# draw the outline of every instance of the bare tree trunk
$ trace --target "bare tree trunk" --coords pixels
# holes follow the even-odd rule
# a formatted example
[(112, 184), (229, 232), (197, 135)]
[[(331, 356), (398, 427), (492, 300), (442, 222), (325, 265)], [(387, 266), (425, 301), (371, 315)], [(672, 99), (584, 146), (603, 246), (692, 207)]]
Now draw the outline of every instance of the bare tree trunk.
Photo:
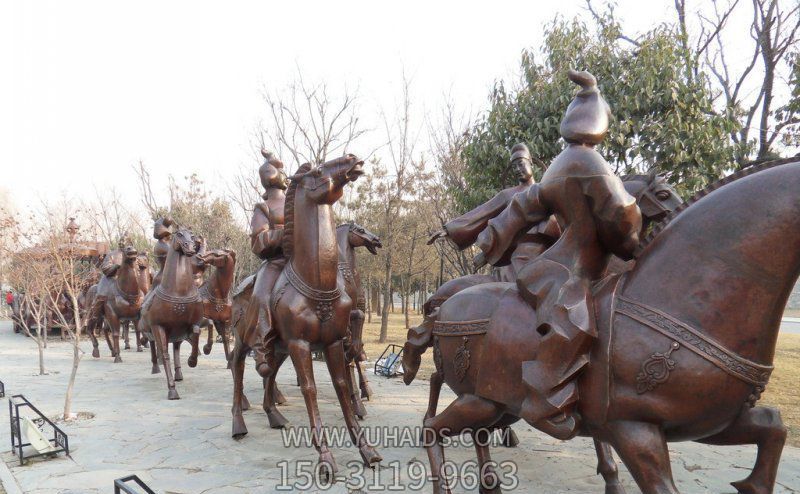
[(372, 295), (373, 291), (372, 288), (371, 273), (368, 273), (367, 277), (366, 292), (366, 308), (367, 322), (370, 323), (372, 322), (372, 313), (373, 299)]
[(36, 340), (38, 351), (39, 371), (39, 375), (45, 375), (46, 373), (44, 357), (44, 348), (40, 338), (37, 337)]
[(381, 283), (377, 279), (373, 294), (375, 302), (375, 310), (376, 308), (375, 315), (382, 315), (381, 292), (382, 294), (381, 287)]
[[(71, 416), (71, 409), (75, 382), (81, 358), (80, 340), (81, 332), (80, 334), (81, 320), (79, 310), (75, 310), (75, 330), (72, 336), (73, 356), (73, 361), (72, 368), (65, 396), (64, 412), (63, 416), (65, 420), (69, 420)], [(76, 296), (72, 292), (70, 295), (73, 307), (79, 307)], [(66, 325), (66, 321), (62, 318), (62, 324)]]
[(386, 342), (388, 335), (388, 331), (389, 305), (391, 304), (392, 292), (392, 282), (391, 278), (392, 274), (392, 258), (391, 251), (389, 251), (386, 258), (384, 282), (384, 298), (381, 317), (381, 326), (379, 342), (384, 343)]

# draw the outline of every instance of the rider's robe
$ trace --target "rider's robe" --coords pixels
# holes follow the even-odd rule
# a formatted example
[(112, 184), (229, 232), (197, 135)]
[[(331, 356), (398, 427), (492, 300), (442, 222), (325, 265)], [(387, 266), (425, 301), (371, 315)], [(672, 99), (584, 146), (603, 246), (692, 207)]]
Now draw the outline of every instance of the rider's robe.
[(522, 405), (520, 416), (536, 427), (557, 437), (566, 438), (576, 434), (579, 418), (573, 413), (578, 397), (576, 378), (588, 362), (588, 355), (597, 333), (592, 308), (591, 283), (601, 277), (611, 254), (630, 260), (639, 240), (641, 214), (634, 198), (627, 193), (621, 181), (594, 147), (571, 143), (555, 159), (544, 175), (541, 182), (516, 195), (501, 214), (489, 221), (487, 228), (479, 235), (477, 243), (489, 263), (500, 263), (513, 247), (519, 232), (524, 231), (554, 215), (563, 229), (561, 236), (550, 248), (519, 271), (517, 279), (518, 292), (536, 311), (536, 320), (532, 326), (544, 333), (537, 351), (536, 360), (523, 363), (522, 377), (528, 389), (528, 397)]

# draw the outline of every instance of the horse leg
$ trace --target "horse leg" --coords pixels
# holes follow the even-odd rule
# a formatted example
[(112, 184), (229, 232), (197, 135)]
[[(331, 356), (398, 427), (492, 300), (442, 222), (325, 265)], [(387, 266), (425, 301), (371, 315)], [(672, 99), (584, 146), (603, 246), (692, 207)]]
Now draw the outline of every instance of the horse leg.
[(141, 337), (141, 332), (139, 328), (139, 319), (138, 317), (133, 321), (134, 335), (136, 342), (137, 352), (143, 352), (141, 340), (142, 336)]
[(357, 445), (365, 465), (370, 467), (375, 463), (382, 461), (381, 457), (372, 445), (367, 444), (353, 410), (350, 401), (345, 354), (342, 340), (327, 346), (324, 351), (325, 359), (344, 417), (353, 444)]
[(359, 385), (361, 392), (361, 398), (370, 401), (373, 394), (368, 380), (364, 368), (363, 363), (360, 359), (356, 359), (356, 366), (359, 376)]
[(607, 443), (594, 438), (594, 443), (598, 460), (597, 473), (602, 475), (606, 485), (605, 490), (605, 494), (625, 494), (625, 490), (618, 478), (618, 468), (613, 456), (612, 447)]
[(108, 321), (104, 316), (102, 326), (102, 330), (106, 341), (112, 356), (116, 356), (113, 344), (111, 338), (111, 330)]
[(192, 329), (192, 334), (190, 338), (191, 348), (191, 353), (189, 357), (187, 362), (190, 368), (196, 368), (199, 354), (199, 340), (201, 329), (199, 325), (194, 325)]
[(174, 381), (182, 381), (183, 377), (181, 369), (180, 349), (182, 342), (181, 340), (173, 342), (174, 368)]
[(155, 345), (156, 345), (158, 353), (161, 357), (164, 366), (168, 389), (168, 400), (175, 400), (180, 399), (176, 388), (171, 366), (169, 353), (167, 332), (166, 332), (165, 328), (159, 325), (152, 325), (152, 331)]
[(434, 494), (451, 494), (450, 485), (450, 480), (446, 478), (444, 469), (445, 459), (443, 444), (444, 437), (458, 435), (468, 428), (476, 429), (489, 426), (497, 421), (502, 416), (503, 411), (499, 405), (492, 401), (469, 394), (461, 395), (443, 411), (439, 414), (424, 420), (425, 444), (431, 466), (431, 474), (434, 478), (433, 487)]
[(125, 350), (129, 350), (131, 349), (129, 336), (130, 332), (129, 328), (130, 324), (127, 320), (123, 323), (122, 330), (122, 335), (124, 342), (124, 348)]
[(322, 428), (322, 424), (317, 399), (317, 392), (313, 372), (313, 367), (310, 346), (307, 341), (294, 339), (288, 342), (288, 350), (298, 376), (302, 393), (304, 397), (312, 431), (312, 442), (319, 455), (318, 472), (329, 479), (333, 479), (337, 470), (335, 461), (326, 443)]
[[(423, 422), (435, 416), (437, 411), (438, 400), (443, 382), (443, 373), (436, 371), (430, 376), (429, 389), (429, 400), (428, 407), (423, 418)], [(426, 441), (425, 437), (426, 431), (423, 429), (420, 433), (420, 443), (424, 445)]]
[(275, 365), (275, 370), (271, 369), (270, 375), (264, 378), (265, 387), (264, 390), (263, 408), (267, 415), (269, 426), (274, 429), (285, 429), (289, 422), (278, 410), (276, 406), (275, 394), (276, 386), (276, 378), (278, 370), (287, 357), (286, 355), (276, 356)]
[(100, 358), (99, 349), (99, 343), (95, 331), (94, 323), (90, 321), (87, 325), (87, 332), (91, 340), (93, 348), (92, 353), (92, 358)]
[(366, 417), (367, 413), (366, 409), (361, 399), (359, 391), (358, 382), (356, 378), (356, 373), (355, 368), (357, 364), (354, 360), (347, 364), (348, 382), (348, 391), (354, 412), (358, 419), (362, 420)]
[(243, 380), (246, 356), (249, 349), (237, 337), (231, 356), (230, 364), (234, 383), (232, 411), (232, 438), (240, 439), (248, 433), (242, 413), (243, 392)]
[(637, 483), (643, 494), (680, 494), (673, 481), (666, 438), (658, 425), (644, 422), (618, 421), (606, 425), (606, 429), (610, 434), (611, 443)]
[(151, 374), (156, 374), (160, 373), (159, 363), (158, 361), (158, 357), (155, 344), (150, 345), (151, 357), (152, 367)]
[(479, 494), (501, 494), (502, 491), (500, 487), (501, 482), (493, 467), (489, 447), (490, 441), (493, 431), (486, 428), (481, 428), (473, 431), (472, 435), (478, 461), (480, 479)]
[(115, 358), (114, 363), (121, 363), (122, 361), (120, 347), (120, 325), (121, 323), (118, 317), (112, 311), (107, 319), (111, 329), (113, 345), (113, 351)]
[(221, 336), (223, 345), (224, 353), (227, 360), (230, 353), (230, 345), (228, 335), (228, 331), (225, 322), (221, 321), (214, 321), (214, 325), (216, 329), (218, 334)]
[(722, 445), (733, 445), (756, 444), (758, 448), (756, 463), (751, 473), (746, 479), (731, 483), (740, 494), (768, 494), (773, 492), (780, 459), (787, 435), (787, 430), (782, 421), (780, 412), (775, 409), (766, 407), (744, 408), (734, 423), (718, 434), (698, 441), (705, 444)]
[[(213, 346), (214, 328), (214, 323), (212, 320), (207, 326), (208, 330), (207, 331), (207, 341), (203, 348), (203, 352), (206, 356), (210, 354)], [(228, 355), (226, 351), (226, 358)]]

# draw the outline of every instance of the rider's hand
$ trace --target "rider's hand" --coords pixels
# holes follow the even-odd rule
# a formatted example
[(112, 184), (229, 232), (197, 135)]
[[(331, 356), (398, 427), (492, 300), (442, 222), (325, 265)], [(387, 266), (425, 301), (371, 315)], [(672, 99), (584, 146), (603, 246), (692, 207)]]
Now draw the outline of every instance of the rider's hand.
[(474, 272), (476, 272), (488, 263), (483, 252), (481, 252), (476, 255), (473, 260), (473, 266)]
[(433, 233), (427, 242), (427, 245), (430, 245), (440, 238), (443, 238), (448, 236), (448, 234), (446, 230), (440, 230), (434, 233)]

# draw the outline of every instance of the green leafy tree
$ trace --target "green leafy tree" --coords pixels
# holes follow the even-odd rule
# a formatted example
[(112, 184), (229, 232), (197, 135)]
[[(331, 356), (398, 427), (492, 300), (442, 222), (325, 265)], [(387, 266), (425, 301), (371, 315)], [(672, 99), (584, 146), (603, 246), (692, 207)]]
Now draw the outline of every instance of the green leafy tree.
[(645, 34), (634, 44), (621, 42), (620, 26), (608, 13), (595, 31), (579, 20), (568, 21), (556, 20), (546, 28), (544, 44), (538, 52), (530, 50), (523, 52), (521, 62), (521, 79), (518, 87), (510, 88), (503, 81), (496, 84), (491, 94), (489, 111), (470, 131), (468, 143), (464, 149), (466, 189), (453, 190), (463, 210), (467, 210), (487, 200), (499, 189), (513, 185), (516, 179), (509, 165), (509, 149), (517, 142), (526, 142), (539, 166), (536, 172), (538, 179), (544, 168), (563, 148), (558, 126), (575, 91), (575, 86), (567, 78), (567, 69), (588, 70), (594, 74), (614, 116), (608, 137), (598, 149), (619, 174), (653, 169), (668, 175), (670, 181), (684, 191), (692, 191), (720, 177), (734, 159), (735, 149), (728, 136), (737, 124), (734, 120), (715, 113), (708, 79), (702, 73), (696, 76), (688, 68), (693, 62), (677, 40), (677, 35), (670, 26), (661, 26)]

